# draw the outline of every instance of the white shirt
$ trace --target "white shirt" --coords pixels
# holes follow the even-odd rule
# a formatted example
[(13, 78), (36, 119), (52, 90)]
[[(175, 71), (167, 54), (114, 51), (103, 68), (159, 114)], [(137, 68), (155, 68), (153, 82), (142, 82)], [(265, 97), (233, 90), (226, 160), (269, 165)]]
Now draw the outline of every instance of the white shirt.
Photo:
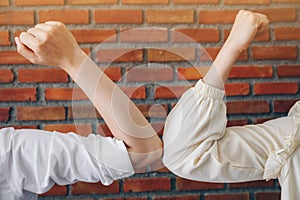
[(278, 178), (282, 188), (282, 200), (289, 199), (297, 200), (300, 199), (300, 181), (296, 181), (297, 177), (300, 177), (300, 151), (298, 147), (300, 142), (300, 132), (299, 128), (300, 118), (300, 102), (296, 104), (291, 110), (288, 116), (273, 120), (268, 121), (262, 124), (230, 127), (225, 128), (227, 123), (226, 112), (226, 104), (222, 101), (225, 91), (209, 86), (201, 80), (194, 87), (186, 91), (169, 115), (167, 119), (163, 138), (164, 142), (164, 154), (163, 161), (167, 168), (177, 175), (191, 180), (211, 182), (238, 182), (267, 179), (266, 180)]
[(65, 185), (74, 183), (78, 181), (93, 182), (101, 182), (105, 185), (111, 184), (114, 180), (119, 179), (133, 175), (134, 171), (126, 148), (123, 142), (109, 137), (102, 137), (98, 135), (91, 134), (87, 137), (83, 137), (73, 133), (66, 134), (55, 132), (50, 132), (39, 130), (29, 130), (31, 129), (16, 130), (12, 128), (0, 129), (0, 199), (21, 200), (37, 199), (37, 194), (46, 192), (56, 183), (60, 185)]

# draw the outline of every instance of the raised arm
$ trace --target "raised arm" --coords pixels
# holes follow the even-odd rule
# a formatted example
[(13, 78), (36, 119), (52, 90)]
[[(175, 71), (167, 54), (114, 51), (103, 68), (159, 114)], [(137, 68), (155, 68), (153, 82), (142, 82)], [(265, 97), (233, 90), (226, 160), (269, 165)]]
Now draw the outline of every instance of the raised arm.
[(249, 46), (253, 39), (255, 38), (256, 34), (264, 30), (268, 25), (268, 21), (267, 16), (259, 13), (254, 13), (249, 11), (241, 10), (237, 15), (233, 26), (229, 36), (220, 51), (213, 63), (210, 69), (204, 78), (204, 82), (212, 86), (216, 87), (220, 89), (224, 89), (224, 84), (226, 81), (234, 63), (241, 52), (245, 51)]
[(162, 155), (162, 143), (154, 130), (144, 116), (126, 95), (122, 92), (120, 88), (109, 79), (103, 72), (81, 49), (73, 36), (63, 23), (57, 22), (48, 22), (39, 24), (25, 32), (21, 33), (19, 37), (15, 38), (17, 46), (18, 52), (34, 64), (39, 64), (59, 67), (68, 73), (72, 79), (76, 82), (89, 98), (101, 115), (116, 138), (123, 140), (126, 145), (132, 162), (136, 172), (144, 172), (149, 165), (160, 163), (160, 159)]
[(263, 179), (264, 169), (264, 164), (268, 155), (274, 144), (279, 146), (276, 136), (277, 131), (269, 131), (276, 130), (268, 127), (248, 127), (226, 128), (227, 123), (226, 112), (226, 105), (223, 100), (225, 93), (224, 88), (224, 84), (236, 59), (242, 51), (246, 50), (258, 31), (263, 30), (268, 23), (267, 18), (263, 15), (247, 11), (240, 11), (237, 16), (230, 34), (227, 40), (203, 80), (199, 80), (196, 85), (185, 92), (180, 99), (167, 118), (163, 136), (164, 144), (164, 154), (163, 161), (166, 167), (178, 176), (193, 180), (215, 182), (238, 182)]

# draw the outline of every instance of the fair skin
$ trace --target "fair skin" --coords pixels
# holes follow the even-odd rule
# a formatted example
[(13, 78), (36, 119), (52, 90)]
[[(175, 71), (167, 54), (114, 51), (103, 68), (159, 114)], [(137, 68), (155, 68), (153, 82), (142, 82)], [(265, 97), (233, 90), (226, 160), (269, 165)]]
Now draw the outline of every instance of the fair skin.
[(266, 16), (262, 14), (250, 12), (250, 11), (241, 10), (237, 15), (233, 26), (231, 32), (219, 53), (214, 61), (212, 66), (205, 76), (204, 78), (204, 82), (212, 86), (216, 87), (220, 89), (224, 89), (224, 84), (228, 77), (233, 65), (240, 53), (246, 50), (256, 35), (265, 30), (269, 22)]
[[(162, 142), (143, 115), (124, 93), (97, 67), (81, 49), (72, 35), (62, 23), (58, 22), (47, 22), (43, 24), (39, 24), (25, 32), (15, 39), (19, 53), (35, 64), (39, 64), (59, 67), (67, 72), (70, 76), (82, 89), (87, 95), (104, 119), (115, 137), (124, 141), (127, 147), (134, 167), (137, 172), (144, 172), (146, 167), (155, 163), (156, 167), (160, 166), (160, 159), (162, 155)], [(224, 89), (224, 85), (235, 61), (241, 52), (247, 49), (257, 33), (262, 31), (268, 26), (268, 18), (264, 15), (242, 10), (237, 16), (231, 32), (229, 36), (210, 69), (204, 77), (204, 82), (217, 88)]]
[(52, 66), (56, 66), (67, 72), (70, 76), (86, 94), (99, 112), (106, 122), (112, 133), (118, 140), (123, 140), (126, 145), (134, 168), (136, 172), (145, 172), (147, 167), (151, 166), (152, 169), (157, 168), (160, 164), (162, 153), (162, 142), (154, 130), (143, 115), (138, 109), (122, 91), (119, 87), (114, 84), (82, 50), (77, 43), (73, 36), (61, 22), (47, 22), (46, 23), (37, 25), (26, 32), (22, 32), (19, 37), (15, 38), (17, 46), (18, 52), (34, 64), (38, 64)]

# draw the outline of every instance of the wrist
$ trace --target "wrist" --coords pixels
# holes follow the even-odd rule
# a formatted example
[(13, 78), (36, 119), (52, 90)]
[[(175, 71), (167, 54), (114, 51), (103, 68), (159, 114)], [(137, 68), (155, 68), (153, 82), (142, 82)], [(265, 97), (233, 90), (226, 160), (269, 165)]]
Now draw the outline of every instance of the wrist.
[(87, 58), (88, 60), (88, 55), (86, 55), (84, 51), (80, 49), (79, 49), (73, 54), (72, 58), (67, 61), (63, 63), (59, 66), (61, 68), (69, 74), (73, 80), (76, 80), (78, 74), (82, 65)]
[(223, 48), (222, 49), (229, 53), (233, 55), (237, 55), (237, 56), (243, 52), (244, 51), (242, 47), (239, 47), (239, 44), (234, 44), (236, 43), (229, 41), (231, 40), (227, 40), (223, 46)]

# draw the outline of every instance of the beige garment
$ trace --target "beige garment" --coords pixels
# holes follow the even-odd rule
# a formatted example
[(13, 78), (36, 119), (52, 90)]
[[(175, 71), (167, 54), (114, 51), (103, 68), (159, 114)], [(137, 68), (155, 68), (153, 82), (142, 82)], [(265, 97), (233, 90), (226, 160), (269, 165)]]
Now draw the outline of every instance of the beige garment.
[(179, 176), (193, 180), (209, 182), (240, 182), (265, 179), (266, 180), (279, 178), (280, 183), (282, 187), (282, 200), (293, 200), (300, 199), (300, 184), (296, 182), (296, 177), (300, 177), (300, 151), (298, 147), (300, 140), (299, 126), (300, 120), (300, 103), (295, 104), (288, 116), (268, 121), (262, 124), (230, 127), (226, 128), (227, 121), (226, 114), (226, 107), (223, 101), (224, 91), (210, 86), (200, 80), (195, 86), (184, 93), (184, 94), (167, 118), (164, 135), (164, 154), (163, 161), (167, 168)]

